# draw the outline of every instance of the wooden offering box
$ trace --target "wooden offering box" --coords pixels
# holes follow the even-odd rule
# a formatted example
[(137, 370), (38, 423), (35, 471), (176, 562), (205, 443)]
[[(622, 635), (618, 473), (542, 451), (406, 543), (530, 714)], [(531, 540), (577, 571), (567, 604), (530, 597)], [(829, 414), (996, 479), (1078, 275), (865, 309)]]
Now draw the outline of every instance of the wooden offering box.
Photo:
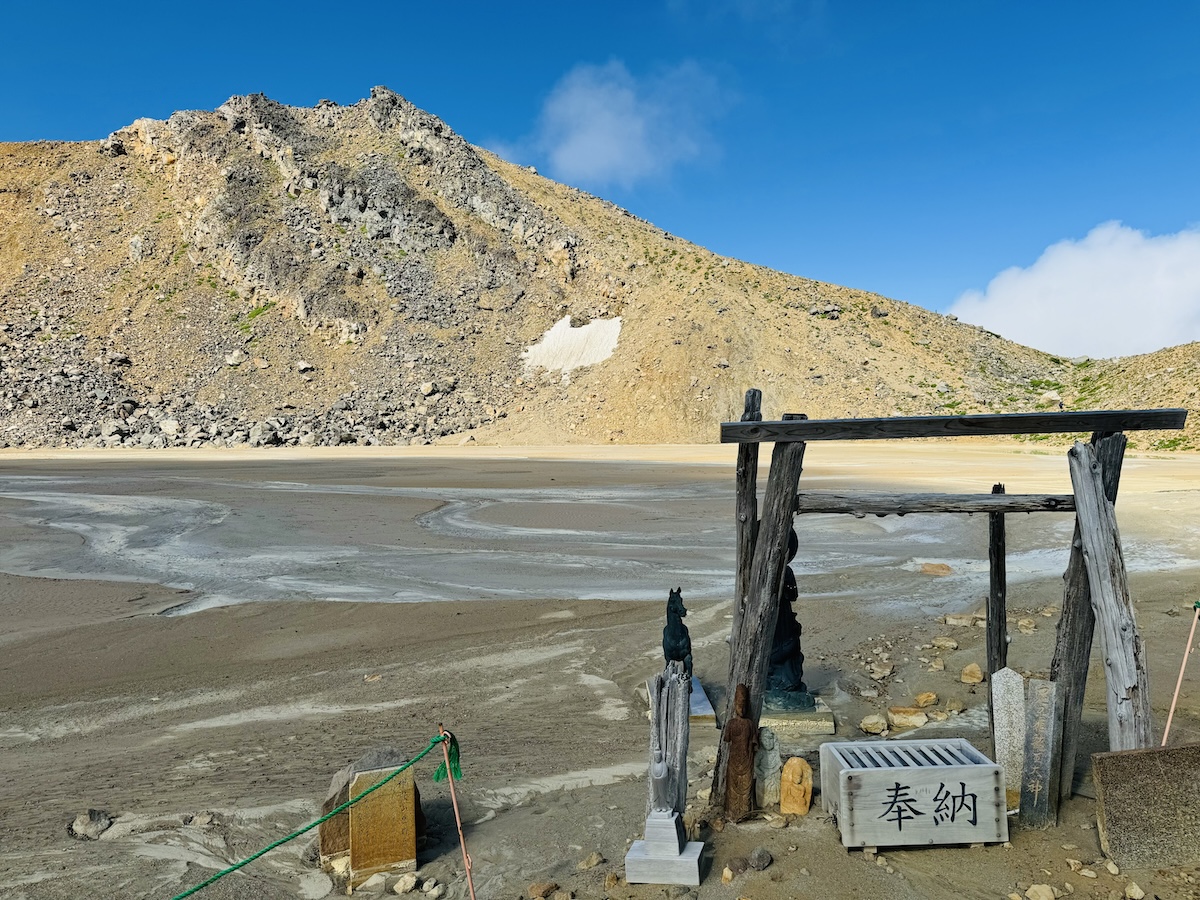
[(1008, 840), (1003, 771), (963, 739), (881, 741), (828, 742), (820, 746), (820, 782), (823, 808), (837, 820), (844, 846), (858, 848), (1003, 842)]

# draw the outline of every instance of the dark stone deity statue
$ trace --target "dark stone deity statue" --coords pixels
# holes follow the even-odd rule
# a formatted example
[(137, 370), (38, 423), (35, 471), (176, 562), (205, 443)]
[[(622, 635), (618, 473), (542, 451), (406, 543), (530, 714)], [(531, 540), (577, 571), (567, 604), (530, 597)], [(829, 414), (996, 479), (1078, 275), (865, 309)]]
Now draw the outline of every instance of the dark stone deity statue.
[(663, 650), (665, 660), (668, 664), (673, 661), (681, 661), (684, 665), (689, 684), (692, 677), (692, 650), (689, 631), (681, 619), (688, 614), (683, 602), (680, 588), (670, 591), (667, 603), (667, 621), (663, 633)]
[(801, 628), (792, 605), (798, 597), (797, 581), (790, 565), (798, 550), (798, 538), (793, 528), (789, 536), (788, 551), (788, 565), (785, 569), (781, 590), (763, 703), (768, 709), (793, 711), (813, 709), (816, 703), (803, 681), (804, 656), (801, 650)]

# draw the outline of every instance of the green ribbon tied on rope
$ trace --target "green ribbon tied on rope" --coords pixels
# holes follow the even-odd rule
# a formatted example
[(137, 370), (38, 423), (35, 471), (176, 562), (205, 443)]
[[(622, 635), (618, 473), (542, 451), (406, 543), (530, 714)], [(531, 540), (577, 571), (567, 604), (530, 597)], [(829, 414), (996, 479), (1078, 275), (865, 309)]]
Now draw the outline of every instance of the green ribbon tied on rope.
[[(447, 744), (447, 754), (450, 765), (450, 773), (456, 779), (462, 780), (462, 773), (459, 760), (460, 759), (459, 744), (456, 737), (450, 731), (444, 731), (444, 738)], [(433, 777), (434, 782), (441, 782), (446, 780), (448, 776), (446, 763), (444, 760), (434, 772)]]

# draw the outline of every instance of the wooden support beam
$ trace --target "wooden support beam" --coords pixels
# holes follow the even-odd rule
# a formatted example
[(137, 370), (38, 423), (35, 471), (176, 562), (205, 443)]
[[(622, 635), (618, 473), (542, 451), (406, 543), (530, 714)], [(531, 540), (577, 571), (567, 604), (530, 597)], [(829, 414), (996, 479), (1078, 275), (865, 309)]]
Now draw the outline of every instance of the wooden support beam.
[[(1060, 788), (1062, 799), (1070, 799), (1079, 743), (1083, 703), (1096, 620), (1092, 607), (1078, 520), (1075, 525), (1068, 564), (1064, 576), (1064, 596), (1050, 671), (1051, 679), (1059, 684), (1063, 706), (1062, 755)], [(1115, 504), (1127, 438), (1122, 434), (1104, 434), (1099, 432), (1092, 435), (1091, 441), (1102, 469), (1105, 498)]]
[[(732, 634), (734, 643), (740, 630), (758, 530), (757, 476), (759, 457), (759, 446), (754, 442), (739, 445), (736, 470), (736, 571)], [(753, 388), (746, 391), (742, 422), (761, 421), (761, 391)]]
[[(797, 486), (802, 469), (805, 446), (804, 442), (778, 443), (774, 448), (763, 502), (761, 522), (754, 552), (741, 627), (730, 645), (730, 667), (723, 727), (728, 727), (736, 685), (742, 683), (749, 688), (750, 703), (745, 715), (757, 726), (760, 714), (784, 571), (787, 563), (788, 540), (791, 531)], [(724, 798), (727, 757), (720, 753), (714, 775), (713, 798)]]
[(1153, 747), (1154, 733), (1143, 642), (1134, 620), (1120, 540), (1112, 504), (1105, 497), (1100, 463), (1091, 445), (1077, 442), (1068, 454), (1072, 481), (1075, 491), (1085, 567), (1105, 659), (1110, 748), (1114, 751)]
[[(989, 677), (1007, 665), (1006, 589), (1006, 538), (1004, 512), (989, 513), (989, 556), (990, 578), (989, 594), (986, 615), (986, 640), (987, 662)], [(992, 490), (993, 496), (1002, 496), (1005, 492), (1004, 484), (995, 484)]]
[(789, 421), (722, 423), (721, 443), (776, 441), (858, 440), (1051, 433), (1114, 432), (1140, 430), (1173, 430), (1183, 428), (1187, 417), (1187, 409), (1138, 410), (1032, 413), (956, 416), (902, 417)]
[(967, 513), (1072, 512), (1076, 509), (1074, 495), (1029, 494), (1021, 495), (993, 494), (898, 494), (875, 492), (800, 492), (797, 501), (797, 513), (846, 513), (861, 517), (868, 515), (906, 515), (912, 513)]

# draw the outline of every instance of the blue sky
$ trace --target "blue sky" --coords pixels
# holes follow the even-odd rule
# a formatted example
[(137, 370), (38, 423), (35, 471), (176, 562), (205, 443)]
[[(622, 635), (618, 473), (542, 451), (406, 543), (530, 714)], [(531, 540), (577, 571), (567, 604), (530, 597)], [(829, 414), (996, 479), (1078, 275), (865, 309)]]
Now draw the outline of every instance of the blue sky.
[(296, 3), (49, 4), (5, 12), (6, 48), (0, 59), (0, 140), (96, 139), (142, 116), (162, 117), (179, 108), (214, 108), (232, 94), (262, 92), (284, 102), (309, 106), (323, 97), (351, 104), (382, 83), (441, 117), (465, 137), (613, 201), (672, 232), (718, 252), (805, 276), (870, 290), (983, 324), (1017, 340), (1066, 355), (1117, 355), (1200, 338), (1200, 3), (816, 2), (809, 0), (644, 0), (638, 3)]

